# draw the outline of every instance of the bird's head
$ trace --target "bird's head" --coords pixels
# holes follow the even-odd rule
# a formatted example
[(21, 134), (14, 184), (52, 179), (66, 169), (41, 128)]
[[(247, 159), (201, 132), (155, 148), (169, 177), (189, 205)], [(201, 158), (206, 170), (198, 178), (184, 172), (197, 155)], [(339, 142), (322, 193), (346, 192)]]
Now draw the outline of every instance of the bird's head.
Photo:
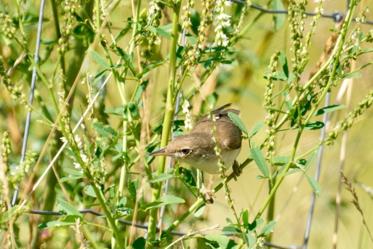
[(169, 156), (181, 160), (201, 156), (213, 147), (211, 144), (212, 143), (210, 135), (209, 137), (201, 133), (191, 133), (191, 134), (179, 136), (174, 138), (167, 146), (158, 150), (152, 152), (150, 155), (157, 156)]

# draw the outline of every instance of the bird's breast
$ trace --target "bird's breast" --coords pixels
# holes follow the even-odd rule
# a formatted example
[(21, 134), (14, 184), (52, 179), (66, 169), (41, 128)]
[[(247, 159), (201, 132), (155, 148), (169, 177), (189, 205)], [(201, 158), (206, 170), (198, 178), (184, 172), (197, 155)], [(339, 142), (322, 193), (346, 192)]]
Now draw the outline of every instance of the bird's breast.
[[(192, 167), (198, 168), (199, 169), (210, 174), (218, 174), (219, 172), (218, 157), (215, 155), (211, 156), (201, 156), (197, 158), (185, 158), (181, 160), (180, 161)], [(240, 151), (240, 148), (238, 149), (226, 151), (222, 151), (222, 157), (224, 165), (226, 169), (230, 168), (232, 166)]]

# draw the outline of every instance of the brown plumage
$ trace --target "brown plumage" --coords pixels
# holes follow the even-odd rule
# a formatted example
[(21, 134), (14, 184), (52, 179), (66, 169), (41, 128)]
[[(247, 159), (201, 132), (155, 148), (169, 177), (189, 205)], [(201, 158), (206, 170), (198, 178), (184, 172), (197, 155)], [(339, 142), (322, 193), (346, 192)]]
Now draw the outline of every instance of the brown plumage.
[(228, 116), (228, 112), (232, 112), (238, 114), (239, 110), (230, 109), (226, 109), (230, 104), (221, 107), (211, 112), (211, 115), (214, 115), (215, 121), (212, 120), (210, 115), (204, 117), (200, 119), (192, 130), (188, 134), (176, 137), (169, 143), (166, 147), (152, 153), (155, 156), (161, 155), (170, 156), (182, 162), (210, 173), (219, 173), (218, 160), (214, 149), (215, 145), (213, 138), (213, 130), (215, 125), (216, 129), (215, 135), (217, 141), (217, 145), (221, 150), (222, 157), (225, 167), (230, 167), (239, 153), (242, 141), (242, 132), (231, 120)]

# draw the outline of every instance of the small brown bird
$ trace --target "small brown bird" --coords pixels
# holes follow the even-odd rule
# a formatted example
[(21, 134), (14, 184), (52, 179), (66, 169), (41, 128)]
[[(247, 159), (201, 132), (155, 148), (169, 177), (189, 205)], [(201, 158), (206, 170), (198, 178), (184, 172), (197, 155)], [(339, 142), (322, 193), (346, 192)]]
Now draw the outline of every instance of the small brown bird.
[[(151, 155), (158, 156), (162, 155), (172, 157), (181, 162), (211, 174), (215, 174), (219, 173), (219, 169), (218, 162), (219, 158), (215, 151), (216, 144), (221, 151), (221, 158), (226, 169), (233, 165), (238, 166), (235, 160), (240, 152), (242, 140), (242, 132), (232, 121), (227, 114), (230, 112), (238, 114), (239, 110), (229, 109), (225, 109), (231, 105), (227, 104), (211, 112), (210, 116), (206, 116), (199, 120), (193, 129), (188, 134), (176, 137), (165, 147), (151, 153)], [(215, 133), (216, 143), (214, 141), (214, 135)], [(237, 167), (233, 169), (237, 173)], [(215, 118), (214, 122), (211, 116)], [(214, 125), (216, 129), (214, 133)]]

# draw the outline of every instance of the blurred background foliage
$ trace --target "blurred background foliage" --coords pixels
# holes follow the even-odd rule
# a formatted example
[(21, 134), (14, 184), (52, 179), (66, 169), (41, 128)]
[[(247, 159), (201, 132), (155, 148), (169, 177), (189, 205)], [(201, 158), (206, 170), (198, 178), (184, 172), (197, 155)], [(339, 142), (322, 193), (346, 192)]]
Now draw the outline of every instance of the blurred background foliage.
[[(151, 188), (147, 178), (155, 171), (157, 163), (147, 154), (159, 145), (170, 73), (169, 63), (172, 46), (172, 9), (168, 4), (173, 1), (106, 1), (50, 0), (45, 5), (34, 103), (31, 107), (27, 105), (33, 66), (40, 1), (1, 0), (0, 5), (0, 129), (3, 141), (2, 155), (8, 166), (2, 177), (2, 214), (9, 213), (12, 193), (20, 185), (20, 201), (27, 199), (27, 209), (18, 212), (15, 220), (2, 218), (0, 238), (5, 247), (18, 248), (62, 248), (109, 247), (111, 235), (103, 219), (85, 215), (82, 227), (77, 220), (77, 210), (83, 208), (101, 209), (96, 201), (97, 195), (77, 163), (74, 148), (68, 147), (39, 188), (31, 191), (33, 185), (64, 142), (61, 138), (69, 132), (60, 121), (51, 139), (47, 138), (60, 112), (74, 126), (97, 92), (102, 83), (109, 79), (89, 114), (84, 118), (77, 149), (85, 151), (93, 168), (93, 177), (104, 193), (114, 217), (120, 217), (143, 224), (148, 222), (148, 207), (157, 203), (151, 202)], [(173, 123), (173, 136), (184, 132), (185, 115), (182, 106), (188, 99), (191, 115), (196, 116), (209, 112), (209, 105), (220, 106), (228, 102), (241, 111), (240, 117), (249, 131), (265, 120), (264, 95), (267, 82), (265, 78), (272, 55), (279, 51), (290, 57), (292, 44), (291, 27), (285, 14), (268, 14), (248, 7), (242, 19), (243, 4), (233, 1), (224, 9), (231, 16), (232, 30), (224, 31), (232, 37), (230, 45), (204, 54), (199, 66), (193, 67), (193, 54), (187, 54), (180, 44), (196, 44), (205, 1), (196, 1), (190, 16), (189, 33), (184, 37), (180, 31), (179, 46), (176, 50), (180, 70), (186, 69), (190, 58), (192, 67), (182, 84), (178, 115)], [(372, 200), (373, 196), (372, 110), (368, 110), (349, 130), (345, 152), (345, 161), (341, 160), (341, 139), (325, 148), (320, 182), (309, 248), (331, 248), (336, 211), (335, 200), (338, 187), (340, 163), (344, 163), (344, 173), (352, 182), (368, 227), (373, 228)], [(303, 174), (292, 174), (287, 177), (277, 192), (274, 217), (277, 221), (271, 241), (280, 245), (302, 245), (312, 189)], [(373, 244), (362, 222), (361, 215), (352, 202), (351, 191), (346, 191), (343, 186), (338, 235), (338, 248), (372, 248)], [(230, 182), (231, 194), (237, 210), (247, 210), (252, 218), (262, 205), (268, 192), (267, 183), (257, 177), (261, 172), (252, 164), (245, 168), (238, 180)], [(373, 88), (372, 54), (366, 53), (353, 64), (356, 69), (369, 64), (351, 77), (350, 97), (341, 103), (346, 107), (331, 116), (331, 125), (340, 120)], [(218, 225), (222, 228), (233, 217), (227, 204), (224, 192), (220, 191), (216, 196), (214, 204), (205, 206), (203, 210), (180, 225), (177, 230), (188, 232)], [(308, 49), (309, 61), (299, 81), (304, 82), (315, 70), (328, 40), (338, 25), (331, 19), (319, 18)], [(168, 226), (193, 203), (196, 193), (185, 187), (185, 182), (194, 180), (186, 172), (170, 178), (170, 193), (185, 199), (185, 204), (169, 205), (163, 222)], [(288, 155), (293, 147), (294, 134), (290, 132), (276, 137), (276, 155)], [(30, 108), (32, 113), (27, 154), (24, 164), (20, 165), (25, 119)], [(305, 132), (299, 150), (306, 151), (317, 143), (321, 133), (319, 129)], [(124, 228), (127, 246), (142, 248), (141, 238), (133, 245), (134, 240), (145, 234), (144, 230)], [(346, 13), (346, 1), (326, 1), (322, 4), (324, 13)], [(289, 0), (258, 1), (252, 2), (269, 9), (287, 9)], [(39, 216), (28, 213), (29, 209), (65, 211), (68, 215), (61, 220), (54, 216)], [(373, 4), (372, 0), (361, 0), (354, 16), (365, 16), (367, 20), (373, 20), (373, 14), (365, 10)], [(251, 139), (250, 144), (261, 144), (267, 135), (264, 127)], [(247, 139), (243, 145), (238, 161), (242, 162), (251, 154)], [(201, 44), (217, 42), (211, 26)], [(331, 92), (331, 104), (338, 104), (338, 93), (343, 91), (338, 87)], [(308, 1), (306, 11), (314, 12), (320, 1)], [(179, 30), (183, 27), (186, 1), (182, 1)], [(118, 189), (123, 167), (127, 168), (123, 190)], [(362, 33), (373, 32), (373, 25), (359, 24)], [(234, 29), (239, 22), (247, 29), (238, 37)], [(73, 85), (76, 88), (66, 106), (63, 101), (68, 95)], [(312, 16), (305, 19), (305, 33), (309, 32)], [(157, 15), (151, 15), (154, 2), (161, 8)], [(313, 177), (316, 161), (312, 160), (308, 175)], [(134, 22), (139, 22), (137, 33), (133, 35)], [(48, 143), (44, 156), (39, 158), (42, 148)], [(372, 43), (360, 45), (366, 49), (372, 49)], [(194, 249), (198, 243), (194, 241), (189, 246)], [(164, 203), (179, 203), (174, 199)], [(213, 183), (220, 180), (215, 176)]]

